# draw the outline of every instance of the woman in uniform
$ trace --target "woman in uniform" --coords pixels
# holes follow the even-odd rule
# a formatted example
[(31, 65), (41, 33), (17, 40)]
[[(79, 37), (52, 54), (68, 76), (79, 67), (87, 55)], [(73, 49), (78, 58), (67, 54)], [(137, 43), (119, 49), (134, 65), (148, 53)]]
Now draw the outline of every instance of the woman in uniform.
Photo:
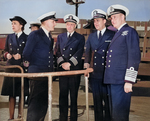
[[(5, 50), (4, 56), (7, 60), (7, 64), (5, 65), (18, 65), (22, 67), (23, 67), (22, 53), (26, 43), (27, 37), (27, 35), (22, 31), (24, 31), (24, 27), (26, 23), (26, 21), (22, 18), (19, 16), (15, 16), (14, 18), (10, 18), (10, 20), (12, 23), (12, 29), (14, 33), (7, 36), (6, 42), (5, 45)], [(20, 110), (20, 106), (21, 88), (21, 78), (5, 77), (4, 80), (1, 95), (8, 96), (9, 96), (9, 117), (8, 121), (10, 121), (14, 119), (15, 106), (16, 102), (16, 96), (19, 96), (18, 113), (18, 117), (19, 119), (21, 115)], [(19, 73), (21, 72), (20, 69), (16, 68), (11, 68), (13, 69), (7, 69), (4, 71), (11, 73)], [(28, 95), (28, 83), (29, 82), (25, 81), (25, 95)]]

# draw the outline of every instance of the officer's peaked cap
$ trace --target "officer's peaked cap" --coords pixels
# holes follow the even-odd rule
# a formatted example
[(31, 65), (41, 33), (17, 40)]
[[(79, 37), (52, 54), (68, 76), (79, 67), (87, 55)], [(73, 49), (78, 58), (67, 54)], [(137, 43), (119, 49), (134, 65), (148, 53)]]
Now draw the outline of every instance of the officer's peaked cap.
[(94, 9), (91, 13), (92, 19), (98, 18), (102, 18), (106, 19), (107, 17), (106, 12), (102, 11), (104, 10), (98, 9)]
[(72, 14), (68, 14), (64, 16), (64, 22), (72, 22), (76, 24), (80, 23), (79, 22), (79, 18), (76, 16)]
[(59, 20), (57, 19), (56, 18), (56, 12), (55, 11), (51, 11), (51, 12), (46, 13), (42, 15), (37, 19), (42, 22), (43, 22), (49, 19), (51, 19), (55, 21)]
[(30, 23), (30, 27), (28, 28), (34, 27), (32, 26), (37, 26), (39, 28), (41, 24), (38, 22), (31, 21)]
[(111, 5), (107, 10), (108, 17), (110, 17), (112, 15), (121, 13), (125, 15), (126, 17), (129, 13), (128, 7), (127, 9), (126, 7), (122, 5), (117, 4), (115, 5)]

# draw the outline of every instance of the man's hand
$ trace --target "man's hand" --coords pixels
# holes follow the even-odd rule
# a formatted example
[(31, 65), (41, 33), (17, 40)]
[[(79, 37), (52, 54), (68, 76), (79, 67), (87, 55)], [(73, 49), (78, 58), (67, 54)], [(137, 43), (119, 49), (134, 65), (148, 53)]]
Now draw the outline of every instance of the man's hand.
[(132, 92), (132, 84), (127, 82), (126, 82), (124, 86), (124, 91), (127, 93)]
[(68, 62), (66, 62), (62, 64), (61, 65), (64, 70), (70, 70), (70, 68), (71, 64)]
[(6, 57), (8, 58), (6, 59), (11, 59), (12, 57), (12, 56), (9, 52)]
[(14, 59), (17, 60), (21, 59), (21, 55), (17, 53), (18, 54), (13, 55)]

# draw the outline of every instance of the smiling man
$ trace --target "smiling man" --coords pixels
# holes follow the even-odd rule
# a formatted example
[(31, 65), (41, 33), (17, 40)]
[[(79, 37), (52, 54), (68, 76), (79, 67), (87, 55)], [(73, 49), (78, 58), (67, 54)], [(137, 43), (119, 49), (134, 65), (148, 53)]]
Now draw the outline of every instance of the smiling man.
[[(56, 13), (53, 11), (43, 15), (38, 18), (41, 22), (41, 27), (39, 30), (31, 32), (27, 40), (27, 44), (25, 48), (23, 53), (23, 57), (26, 62), (29, 62), (28, 73), (35, 73), (48, 72), (52, 72), (53, 70), (53, 45), (54, 41), (51, 36), (50, 32), (53, 31), (56, 24), (57, 19), (55, 17)], [(32, 80), (30, 84), (31, 90), (29, 100), (27, 116), (27, 121), (44, 121), (45, 116), (47, 111), (48, 103), (48, 82), (47, 78), (43, 80), (37, 80), (39, 81)]]
[(107, 12), (109, 16), (111, 19), (112, 25), (118, 30), (114, 36), (109, 46), (107, 53), (106, 66), (104, 78), (104, 83), (106, 84), (110, 84), (109, 87), (110, 94), (111, 96), (110, 101), (111, 105), (112, 121), (129, 121), (129, 117), (130, 103), (131, 98), (132, 86), (136, 81), (137, 74), (140, 61), (140, 59), (139, 38), (138, 33), (133, 28), (129, 27), (125, 20), (126, 20), (126, 16), (129, 14), (129, 10), (125, 7), (121, 5), (113, 5), (108, 8)]
[(85, 59), (84, 64), (84, 68), (88, 68), (91, 67), (95, 70), (90, 74), (89, 79), (93, 94), (94, 106), (95, 121), (110, 121), (109, 103), (108, 98), (107, 85), (103, 83), (104, 79), (104, 73), (105, 67), (106, 55), (107, 49), (115, 33), (115, 32), (108, 30), (105, 26), (106, 22), (106, 18), (107, 18), (106, 14), (103, 10), (99, 9), (96, 9), (91, 12), (92, 17), (93, 22), (94, 20), (94, 25), (96, 29), (96, 31), (90, 34), (86, 43)]
[[(72, 14), (67, 14), (64, 18), (65, 23), (66, 21), (66, 26), (67, 32), (62, 34), (58, 35), (57, 42), (55, 48), (55, 52), (56, 54), (58, 67), (60, 71), (75, 70), (81, 70), (82, 68), (82, 59), (81, 59), (83, 54), (85, 41), (84, 36), (76, 32), (75, 33), (76, 26), (77, 26), (79, 22), (79, 18), (76, 16)], [(78, 91), (80, 83), (80, 75), (74, 75), (72, 76), (63, 76), (59, 77), (59, 86), (60, 92), (59, 101), (60, 119), (60, 121), (67, 121), (68, 119), (68, 96), (70, 92), (71, 105), (70, 103), (70, 121), (77, 121), (77, 101)]]

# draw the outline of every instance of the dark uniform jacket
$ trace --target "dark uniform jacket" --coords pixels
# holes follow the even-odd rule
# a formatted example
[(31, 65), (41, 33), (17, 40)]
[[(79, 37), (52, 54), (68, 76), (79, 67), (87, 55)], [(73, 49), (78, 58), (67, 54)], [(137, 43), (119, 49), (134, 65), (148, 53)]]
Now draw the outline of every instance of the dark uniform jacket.
[[(11, 54), (11, 55), (19, 53), (22, 57), (23, 50), (25, 46), (27, 39), (27, 35), (23, 32), (18, 39), (18, 40), (17, 42), (15, 33), (8, 35), (6, 40), (5, 47), (5, 51)], [(21, 56), (21, 59), (17, 60), (16, 61), (13, 57), (7, 61), (7, 65), (21, 65), (22, 61), (23, 61)]]
[[(21, 59), (15, 60), (13, 56), (11, 59), (7, 60), (7, 65), (18, 65), (22, 67), (23, 67), (22, 61), (23, 63), (22, 55), (27, 39), (28, 34), (27, 36), (24, 32), (23, 32), (17, 40), (16, 37), (15, 33), (8, 35), (6, 40), (5, 47), (5, 54), (6, 56), (8, 52), (9, 53), (12, 55), (18, 54), (17, 53), (21, 55)], [(5, 77), (4, 80), (1, 94), (3, 95), (18, 96), (21, 94), (21, 78), (15, 78), (9, 77)], [(4, 71), (11, 73), (21, 73), (20, 69), (16, 68), (11, 68), (13, 69), (7, 69)], [(28, 86), (28, 82), (25, 78), (24, 85), (24, 89), (25, 95), (28, 95), (29, 91), (28, 88), (29, 84)]]
[(27, 40), (27, 43), (23, 53), (23, 57), (25, 61), (29, 61), (30, 64), (29, 65), (28, 72), (31, 73), (45, 72), (49, 72), (53, 71), (53, 45), (54, 41), (51, 37), (51, 40), (49, 39), (45, 33), (42, 28), (36, 31), (33, 31), (29, 36)]
[(107, 29), (106, 30), (103, 35), (101, 39), (99, 41), (97, 35), (97, 31), (94, 31), (96, 32), (90, 34), (86, 43), (85, 59), (84, 63), (89, 63), (91, 67), (93, 67), (94, 70), (95, 71), (90, 74), (91, 79), (92, 78), (103, 79), (104, 71), (105, 67), (106, 53), (108, 47), (115, 33), (114, 31), (111, 31)]
[(140, 62), (141, 56), (140, 57), (139, 41), (139, 37), (136, 31), (132, 28), (125, 24), (115, 35), (112, 40), (109, 46), (107, 54), (107, 59), (105, 72), (104, 83), (109, 84), (124, 84), (125, 80), (130, 82), (134, 83), (136, 79), (138, 68)]
[(69, 62), (71, 64), (71, 68), (69, 69), (73, 70), (77, 70), (82, 69), (83, 65), (82, 67), (82, 59), (81, 59), (83, 54), (84, 48), (85, 40), (84, 36), (79, 34), (76, 32), (74, 32), (70, 39), (71, 40), (68, 40), (67, 35), (67, 33), (63, 33), (59, 35), (58, 34), (57, 42), (55, 48), (56, 55), (57, 59), (57, 63), (60, 68), (60, 70), (63, 70), (60, 65), (65, 62)]

